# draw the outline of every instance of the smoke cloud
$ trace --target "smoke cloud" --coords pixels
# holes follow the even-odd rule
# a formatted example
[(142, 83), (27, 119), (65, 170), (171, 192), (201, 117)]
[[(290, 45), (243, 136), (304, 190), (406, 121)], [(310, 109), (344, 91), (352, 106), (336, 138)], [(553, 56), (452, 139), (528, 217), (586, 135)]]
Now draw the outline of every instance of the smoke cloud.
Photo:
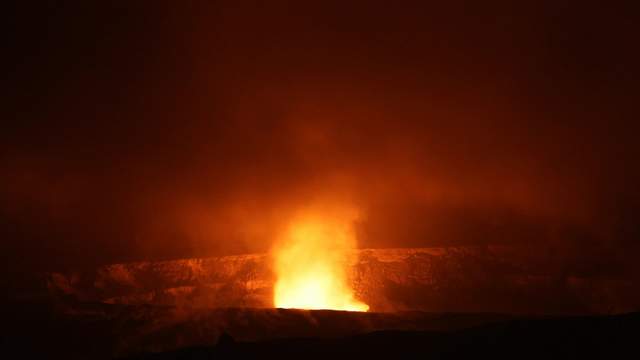
[(584, 4), (539, 4), (532, 6), (467, 5), (390, 7), (386, 3), (368, 2), (367, 6), (280, 4), (246, 7), (233, 2), (199, 6), (168, 3), (148, 8), (86, 4), (81, 7), (54, 5), (46, 9), (18, 9), (13, 23), (9, 75), (5, 88), (12, 99), (2, 126), (0, 154), (0, 211), (3, 263), (14, 269), (52, 270), (134, 260), (268, 252), (278, 231), (298, 209), (328, 198), (356, 206), (362, 215), (356, 225), (359, 247), (401, 247), (510, 245), (524, 248), (523, 253), (543, 258), (560, 273), (636, 278), (640, 206), (637, 134), (630, 127), (636, 117), (637, 50), (632, 49), (633, 23), (624, 9), (603, 11)]

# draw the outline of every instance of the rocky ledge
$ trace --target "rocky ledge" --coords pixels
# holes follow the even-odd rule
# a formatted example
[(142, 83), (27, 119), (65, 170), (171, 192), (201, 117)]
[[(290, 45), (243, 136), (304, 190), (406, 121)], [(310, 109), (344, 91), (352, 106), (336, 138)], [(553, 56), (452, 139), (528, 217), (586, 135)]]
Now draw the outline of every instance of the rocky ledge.
[[(350, 278), (357, 297), (370, 305), (372, 311), (401, 311), (412, 310), (453, 312), (570, 313), (604, 313), (636, 311), (640, 302), (635, 293), (635, 284), (626, 280), (582, 277), (569, 274), (558, 275), (520, 260), (504, 248), (491, 248), (458, 247), (452, 248), (368, 249), (356, 251), (350, 270)], [(220, 308), (224, 307), (267, 308), (272, 307), (273, 275), (270, 270), (270, 259), (266, 253), (220, 257), (136, 262), (104, 266), (90, 271), (45, 274), (49, 294), (58, 300), (77, 302), (94, 302), (130, 305), (168, 305), (180, 308)]]

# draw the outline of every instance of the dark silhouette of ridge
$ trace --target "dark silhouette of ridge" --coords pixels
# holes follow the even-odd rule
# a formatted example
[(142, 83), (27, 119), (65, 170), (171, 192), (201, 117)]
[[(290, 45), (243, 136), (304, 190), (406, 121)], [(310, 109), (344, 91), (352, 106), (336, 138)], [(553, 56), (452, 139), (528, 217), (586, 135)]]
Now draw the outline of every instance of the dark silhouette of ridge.
[(539, 319), (526, 319), (495, 323), (457, 331), (382, 331), (341, 338), (294, 338), (255, 342), (220, 341), (217, 346), (189, 348), (170, 352), (139, 355), (130, 359), (197, 359), (232, 358), (318, 358), (331, 359), (335, 357), (357, 359), (400, 358), (455, 359), (608, 359), (636, 358), (640, 353), (637, 342), (637, 334), (640, 327), (640, 312), (625, 315), (596, 317), (559, 317)]

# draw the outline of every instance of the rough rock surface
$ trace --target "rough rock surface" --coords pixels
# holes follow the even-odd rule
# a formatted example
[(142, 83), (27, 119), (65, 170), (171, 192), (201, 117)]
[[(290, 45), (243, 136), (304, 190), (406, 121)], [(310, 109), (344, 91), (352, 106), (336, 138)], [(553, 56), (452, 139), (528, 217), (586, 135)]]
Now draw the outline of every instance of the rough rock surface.
[[(603, 313), (637, 311), (640, 300), (632, 296), (634, 284), (623, 280), (588, 278), (569, 275), (558, 276), (518, 261), (503, 248), (418, 248), (414, 249), (367, 249), (356, 251), (350, 270), (350, 277), (357, 297), (370, 305), (372, 311), (403, 311), (410, 310), (460, 312), (564, 313)], [(237, 307), (272, 308), (273, 275), (270, 270), (270, 258), (264, 254), (254, 254), (213, 258), (115, 264), (98, 268), (93, 271), (47, 274), (47, 285), (50, 294), (59, 299), (70, 299), (74, 301), (134, 305), (150, 304), (175, 306), (179, 308), (206, 308)]]

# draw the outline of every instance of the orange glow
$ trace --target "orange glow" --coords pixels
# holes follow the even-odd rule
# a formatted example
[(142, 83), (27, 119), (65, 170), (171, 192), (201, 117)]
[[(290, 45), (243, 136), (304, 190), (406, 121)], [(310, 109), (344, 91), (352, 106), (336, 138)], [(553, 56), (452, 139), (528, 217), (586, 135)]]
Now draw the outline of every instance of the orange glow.
[(274, 290), (274, 306), (280, 308), (321, 309), (327, 309), (353, 311), (367, 311), (369, 306), (355, 299), (352, 288), (348, 285), (347, 270), (350, 255), (356, 244), (355, 235), (352, 228), (352, 219), (348, 217), (342, 218), (327, 216), (305, 215), (293, 221), (280, 241), (274, 251), (275, 263), (275, 271), (277, 278)]

